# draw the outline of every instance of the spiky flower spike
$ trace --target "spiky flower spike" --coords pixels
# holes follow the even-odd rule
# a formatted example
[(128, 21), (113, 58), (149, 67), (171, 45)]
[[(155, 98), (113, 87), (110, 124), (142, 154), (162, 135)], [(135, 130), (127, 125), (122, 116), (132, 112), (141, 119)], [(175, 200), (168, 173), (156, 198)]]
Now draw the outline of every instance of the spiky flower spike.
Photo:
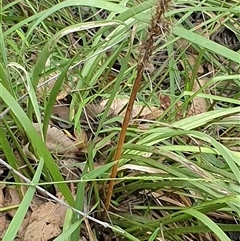
[(138, 71), (143, 71), (146, 66), (148, 65), (150, 57), (151, 57), (154, 50), (154, 44), (156, 39), (169, 29), (169, 25), (167, 21), (166, 20), (164, 15), (168, 8), (171, 0), (159, 0), (157, 4), (155, 11), (155, 13), (151, 19), (151, 23), (148, 29), (148, 36), (146, 40), (143, 43), (140, 49), (140, 52), (138, 64)]

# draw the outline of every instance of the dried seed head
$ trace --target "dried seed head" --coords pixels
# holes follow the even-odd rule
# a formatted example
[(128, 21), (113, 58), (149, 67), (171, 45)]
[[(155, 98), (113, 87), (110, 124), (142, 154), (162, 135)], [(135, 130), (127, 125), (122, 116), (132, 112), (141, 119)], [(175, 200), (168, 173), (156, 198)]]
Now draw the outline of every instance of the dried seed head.
[(155, 12), (151, 20), (151, 22), (150, 26), (148, 30), (148, 36), (145, 42), (144, 41), (141, 47), (138, 65), (138, 69), (139, 71), (143, 71), (146, 65), (147, 66), (148, 66), (150, 58), (154, 49), (154, 43), (156, 39), (160, 36), (166, 31), (168, 30), (168, 23), (166, 20), (164, 15), (168, 8), (170, 1), (171, 0), (159, 0), (156, 7)]

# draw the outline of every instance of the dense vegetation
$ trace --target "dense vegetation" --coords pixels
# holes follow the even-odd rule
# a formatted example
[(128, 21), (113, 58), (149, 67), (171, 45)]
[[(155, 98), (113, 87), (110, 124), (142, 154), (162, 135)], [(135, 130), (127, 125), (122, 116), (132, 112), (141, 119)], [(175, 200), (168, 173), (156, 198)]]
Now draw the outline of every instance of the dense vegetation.
[[(144, 0), (93, 0), (83, 1), (65, 0), (13, 1), (3, 0), (1, 4), (0, 47), (0, 154), (1, 171), (0, 202), (1, 207), (0, 226), (1, 241), (20, 240), (54, 240), (58, 241), (99, 240), (159, 240), (163, 241), (198, 240), (239, 240), (240, 234), (240, 118), (240, 4), (238, 0), (222, 1), (218, 0), (190, 1)], [(141, 71), (142, 76), (129, 121), (120, 160), (114, 158), (127, 107), (134, 84)], [(110, 178), (114, 186), (111, 193), (108, 188)], [(111, 175), (113, 166), (117, 168), (117, 176)], [(112, 200), (108, 205), (106, 200), (107, 196)]]

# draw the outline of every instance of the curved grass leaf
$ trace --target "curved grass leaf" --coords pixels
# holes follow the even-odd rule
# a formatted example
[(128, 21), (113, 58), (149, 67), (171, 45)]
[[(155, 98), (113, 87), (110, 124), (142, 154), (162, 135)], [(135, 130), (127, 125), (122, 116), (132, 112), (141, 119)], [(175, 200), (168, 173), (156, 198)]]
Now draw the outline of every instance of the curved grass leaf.
[(209, 228), (218, 236), (221, 241), (231, 241), (231, 240), (223, 231), (220, 227), (209, 218), (207, 216), (200, 212), (196, 210), (190, 209), (192, 210), (184, 210), (183, 212), (188, 214), (194, 217), (199, 220), (205, 225)]
[(44, 162), (43, 158), (40, 158), (38, 166), (32, 181), (32, 185), (30, 185), (21, 203), (8, 228), (2, 240), (5, 241), (13, 241), (19, 229), (26, 214), (31, 203), (33, 197), (35, 193), (36, 189), (34, 186), (35, 185), (37, 185), (39, 181), (41, 176), (44, 163)]
[(68, 1), (61, 2), (50, 8), (42, 14), (41, 15), (34, 23), (29, 30), (26, 36), (26, 40), (32, 33), (32, 32), (36, 27), (39, 24), (45, 19), (54, 13), (64, 8), (72, 6), (80, 6), (82, 5), (87, 6), (85, 5), (90, 6), (111, 11), (118, 13), (124, 11), (126, 8), (118, 4), (113, 3), (104, 1), (102, 0), (88, 0), (87, 4), (85, 0), (74, 1), (72, 0), (66, 0)]
[(63, 70), (60, 75), (57, 79), (50, 93), (47, 104), (45, 108), (44, 117), (43, 126), (42, 130), (44, 138), (46, 138), (47, 131), (49, 122), (51, 117), (52, 111), (53, 108), (58, 94), (61, 87), (64, 82), (64, 80), (66, 77), (67, 72), (69, 68), (73, 62), (75, 58), (74, 58), (72, 59), (71, 59)]
[(120, 22), (113, 21), (103, 22), (105, 21), (100, 21), (98, 22), (82, 23), (74, 25), (74, 26), (67, 27), (60, 31), (52, 37), (44, 47), (41, 53), (38, 58), (37, 62), (34, 68), (32, 78), (33, 87), (36, 88), (37, 85), (43, 70), (45, 67), (47, 60), (48, 59), (55, 44), (60, 38), (70, 33), (72, 33), (76, 31), (80, 31), (89, 29), (97, 27), (110, 26), (117, 25), (115, 24), (120, 24)]
[(159, 226), (153, 233), (149, 239), (148, 240), (148, 241), (152, 241), (156, 240), (158, 234), (160, 230)]
[(173, 33), (176, 35), (200, 46), (204, 49), (207, 49), (213, 52), (237, 63), (239, 63), (240, 58), (240, 54), (239, 53), (229, 49), (229, 48), (223, 46), (213, 41), (207, 39), (198, 34), (192, 32), (194, 31), (190, 30), (186, 30), (185, 28), (175, 26), (177, 27), (173, 27)]
[[(23, 110), (16, 101), (10, 94), (4, 86), (0, 83), (0, 96), (1, 98), (11, 110), (16, 117), (17, 118), (24, 129), (28, 138), (32, 145), (36, 155), (43, 158), (45, 162), (44, 161), (45, 164), (52, 176), (55, 181), (63, 181), (63, 178), (59, 171), (57, 166), (51, 155), (40, 137), (32, 125), (31, 121), (29, 119)], [(73, 198), (69, 189), (65, 183), (61, 183), (63, 184), (58, 184), (59, 189), (70, 205), (74, 204)]]
[(66, 241), (70, 239), (68, 239), (71, 235), (79, 226), (82, 221), (83, 220), (78, 220), (80, 221), (76, 221), (74, 224), (70, 225), (68, 229), (64, 230), (64, 232), (56, 238), (55, 237), (54, 241)]
[(240, 112), (240, 107), (232, 107), (234, 108), (229, 108), (218, 110), (209, 111), (204, 113), (192, 116), (186, 118), (176, 122), (172, 124), (172, 126), (178, 128), (186, 130), (191, 130), (201, 126), (205, 125), (210, 122), (217, 118), (224, 117), (230, 115), (236, 114)]

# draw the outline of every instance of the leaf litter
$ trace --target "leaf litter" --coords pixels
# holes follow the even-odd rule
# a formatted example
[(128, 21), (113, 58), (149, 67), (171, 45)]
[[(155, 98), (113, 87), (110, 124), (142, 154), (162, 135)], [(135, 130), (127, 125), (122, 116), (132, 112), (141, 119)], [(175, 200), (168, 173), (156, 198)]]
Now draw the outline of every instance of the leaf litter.
[(47, 241), (56, 237), (61, 233), (61, 228), (63, 225), (63, 221), (65, 217), (66, 209), (66, 207), (64, 207), (59, 204), (55, 204), (51, 202), (46, 202), (37, 208), (32, 212), (30, 217), (29, 220), (29, 224), (26, 228), (23, 233), (20, 233), (20, 235), (24, 241), (30, 241), (34, 240), (41, 241)]
[[(76, 153), (79, 151), (78, 150), (73, 141), (72, 141), (65, 135), (63, 131), (53, 126), (48, 126), (46, 140), (46, 146), (51, 153), (60, 154), (67, 154)], [(37, 132), (40, 133), (40, 129), (38, 123), (33, 123), (33, 125)]]

